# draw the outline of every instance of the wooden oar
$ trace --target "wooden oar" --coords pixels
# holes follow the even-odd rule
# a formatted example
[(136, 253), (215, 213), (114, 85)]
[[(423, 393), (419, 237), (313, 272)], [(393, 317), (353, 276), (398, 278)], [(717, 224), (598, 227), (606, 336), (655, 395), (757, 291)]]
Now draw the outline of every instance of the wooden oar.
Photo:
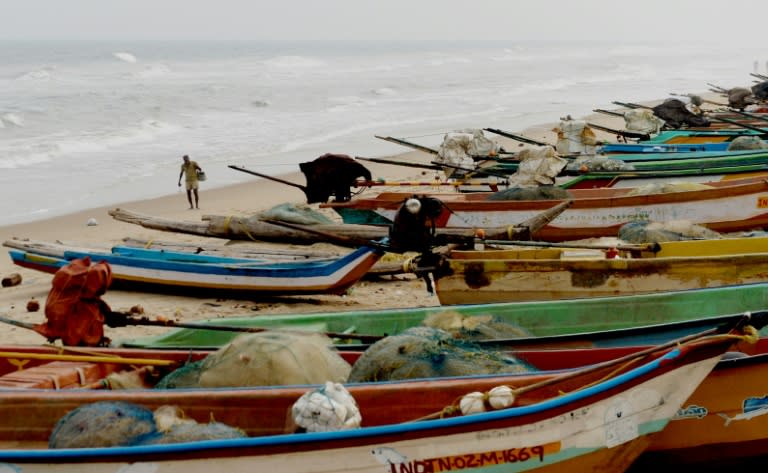
[(355, 159), (377, 163), (394, 165), (406, 167), (423, 168), (421, 169), (439, 170), (443, 169), (439, 166), (430, 164), (426, 164), (410, 162), (392, 160), (388, 159), (374, 158), (370, 158), (355, 156)]
[(759, 132), (759, 133), (764, 134), (768, 133), (765, 128), (756, 127), (734, 120), (724, 118), (720, 117), (714, 117), (710, 116), (709, 118), (714, 121), (724, 122), (727, 123), (732, 124), (741, 128), (747, 129)]
[(553, 146), (549, 143), (536, 140), (502, 130), (494, 128), (483, 128), (483, 130), (518, 141), (528, 144), (536, 145), (541, 146)]
[(0, 352), (0, 358), (25, 359), (52, 361), (73, 361), (97, 363), (109, 363), (139, 365), (167, 366), (177, 363), (172, 360), (168, 360), (145, 358), (119, 357), (108, 356), (82, 355), (49, 354), (39, 353), (15, 352)]
[(228, 165), (228, 167), (236, 170), (250, 174), (267, 179), (284, 184), (300, 189), (306, 193), (307, 190), (306, 186), (285, 180), (275, 177), (247, 169), (246, 168), (234, 165)]
[(629, 138), (641, 140), (647, 140), (651, 138), (649, 134), (635, 132), (624, 130), (615, 129), (592, 123), (589, 122), (586, 124), (592, 128), (614, 134), (620, 135)]
[(401, 139), (389, 136), (373, 135), (377, 138), (394, 143), (398, 144), (418, 150), (431, 154), (438, 154), (438, 150), (421, 145), (414, 143)]

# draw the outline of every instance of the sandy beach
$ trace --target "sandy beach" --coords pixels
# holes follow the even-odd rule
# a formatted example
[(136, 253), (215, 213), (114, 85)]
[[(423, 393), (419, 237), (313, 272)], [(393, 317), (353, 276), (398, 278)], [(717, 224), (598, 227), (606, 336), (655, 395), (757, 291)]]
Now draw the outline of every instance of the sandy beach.
[[(227, 187), (209, 189), (210, 182), (201, 183), (200, 210), (189, 210), (184, 190), (163, 197), (91, 209), (68, 215), (0, 228), (0, 241), (16, 238), (50, 241), (93, 243), (99, 245), (119, 244), (124, 238), (185, 242), (199, 244), (226, 244), (227, 240), (146, 229), (140, 226), (115, 220), (107, 214), (110, 209), (120, 208), (168, 219), (199, 222), (203, 215), (222, 215), (247, 216), (286, 202), (303, 204), (304, 196), (301, 190), (277, 182), (254, 178), (253, 181)], [(139, 304), (149, 318), (164, 317), (183, 322), (223, 317), (257, 317), (262, 314), (318, 312), (322, 311), (380, 309), (384, 308), (439, 305), (436, 296), (428, 294), (423, 281), (412, 275), (400, 275), (378, 280), (363, 280), (343, 296), (324, 295), (281, 298), (280, 302), (239, 299), (223, 299), (189, 296), (108, 290), (103, 298), (113, 310), (124, 311)], [(15, 266), (7, 255), (0, 259), (0, 276), (5, 277), (16, 272), (22, 276), (22, 283), (16, 286), (0, 288), (0, 314), (25, 322), (44, 323), (44, 306), (53, 276)], [(422, 174), (418, 169), (366, 162), (374, 177), (390, 180), (422, 180), (433, 177), (429, 172)], [(31, 330), (3, 324), (0, 329), (6, 343), (45, 343), (44, 338)], [(167, 327), (135, 327), (105, 328), (105, 335), (114, 341), (165, 332)], [(521, 131), (527, 137), (552, 143), (557, 141), (552, 129), (557, 124), (546, 124)], [(430, 155), (416, 151), (397, 155), (395, 159), (429, 161)], [(617, 128), (624, 126), (619, 119), (595, 115), (589, 119)], [(304, 176), (298, 172), (281, 178), (304, 185)], [(492, 136), (510, 151), (521, 144)], [(27, 312), (27, 302), (33, 299), (40, 303), (40, 311)], [(241, 245), (271, 247), (268, 243), (236, 242)], [(168, 176), (169, 189), (175, 186), (176, 175)], [(330, 249), (327, 243), (311, 245), (323, 251)], [(598, 134), (599, 139), (612, 140), (613, 136)], [(88, 220), (94, 218), (98, 225), (87, 226)], [(365, 192), (380, 192), (382, 187), (375, 187)], [(349, 249), (332, 248), (340, 253)], [(205, 169), (206, 163), (199, 163)]]

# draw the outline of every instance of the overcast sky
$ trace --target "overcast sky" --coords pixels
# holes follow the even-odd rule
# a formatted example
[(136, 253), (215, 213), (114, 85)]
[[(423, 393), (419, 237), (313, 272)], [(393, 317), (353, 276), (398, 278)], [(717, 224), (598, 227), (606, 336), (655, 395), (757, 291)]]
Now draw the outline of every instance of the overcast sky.
[(761, 0), (731, 0), (717, 2), (698, 0), (499, 0), (252, 0), (0, 0), (0, 39), (341, 39), (434, 39), (522, 40), (527, 39), (642, 39), (677, 40), (703, 38), (736, 44), (740, 41), (766, 44), (766, 22), (768, 18), (768, 2)]

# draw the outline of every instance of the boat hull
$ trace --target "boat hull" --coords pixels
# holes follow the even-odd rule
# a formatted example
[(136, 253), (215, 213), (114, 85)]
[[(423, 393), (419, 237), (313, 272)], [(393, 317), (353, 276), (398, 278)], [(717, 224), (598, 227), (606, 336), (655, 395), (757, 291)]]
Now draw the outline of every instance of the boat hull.
[[(434, 391), (439, 402), (415, 395), (424, 389), (419, 383), (436, 383), (428, 380), (383, 385), (388, 397), (379, 392), (366, 395), (364, 386), (350, 385), (349, 390), (358, 401), (364, 419), (370, 419), (365, 409), (376, 406), (381, 418), (369, 420), (373, 426), (337, 432), (274, 435), (239, 439), (194, 442), (172, 445), (59, 450), (0, 448), (0, 465), (26, 472), (76, 472), (151, 471), (155, 472), (276, 471), (295, 473), (314, 473), (348, 471), (363, 472), (461, 471), (561, 471), (565, 467), (582, 471), (624, 471), (646, 447), (651, 434), (661, 431), (685, 400), (707, 376), (730, 343), (721, 342), (681, 347), (635, 368), (625, 366), (616, 373), (616, 366), (582, 374), (580, 380), (564, 378), (545, 388), (517, 407), (453, 418), (391, 424), (418, 413), (418, 407), (433, 410), (454, 393), (444, 389)], [(249, 406), (261, 409), (266, 415), (249, 421), (259, 424), (267, 417), (275, 421), (284, 421), (284, 410), (264, 402), (270, 396), (289, 406), (297, 397), (272, 394), (257, 404), (248, 403), (242, 395), (235, 409), (229, 403), (229, 410), (242, 421)], [(0, 399), (6, 412), (19, 414), (11, 398), (20, 406), (28, 405), (33, 393), (8, 393), (0, 390)], [(179, 406), (195, 417), (210, 411), (215, 394), (204, 390), (197, 398), (198, 411), (189, 403)], [(157, 402), (190, 395), (183, 390), (173, 393), (153, 393)], [(34, 432), (27, 428), (2, 431), (23, 441), (24, 432)], [(146, 404), (145, 396), (129, 393), (134, 402)], [(68, 397), (70, 402), (82, 403), (83, 399), (75, 394)], [(459, 392), (468, 388), (465, 380), (455, 386)], [(407, 396), (409, 383), (417, 390), (410, 390), (414, 397)]]
[[(768, 181), (761, 179), (709, 182), (711, 189), (644, 195), (627, 195), (629, 188), (572, 189), (572, 205), (535, 234), (536, 239), (546, 241), (564, 241), (617, 235), (620, 226), (633, 221), (652, 221), (661, 222), (683, 220), (702, 225), (719, 232), (731, 232), (758, 229), (768, 226)], [(514, 201), (490, 201), (485, 194), (432, 194), (442, 201), (444, 207), (435, 221), (436, 227), (477, 228), (484, 229), (505, 227), (532, 219), (544, 211), (563, 202), (558, 200)], [(334, 209), (346, 223), (384, 224), (393, 222), (397, 211), (409, 194), (392, 192), (365, 199), (354, 199), (348, 202), (323, 204)]]
[[(579, 256), (578, 250), (573, 250), (574, 257), (570, 260), (568, 251), (491, 250), (485, 251), (453, 251), (448, 258), (449, 268), (436, 280), (435, 290), (442, 305), (568, 299), (654, 293), (666, 291), (741, 285), (768, 281), (768, 238), (751, 239), (728, 239), (705, 241), (665, 243), (661, 252), (650, 258), (607, 258), (601, 251), (590, 253), (588, 257)], [(554, 254), (556, 259), (546, 258)]]

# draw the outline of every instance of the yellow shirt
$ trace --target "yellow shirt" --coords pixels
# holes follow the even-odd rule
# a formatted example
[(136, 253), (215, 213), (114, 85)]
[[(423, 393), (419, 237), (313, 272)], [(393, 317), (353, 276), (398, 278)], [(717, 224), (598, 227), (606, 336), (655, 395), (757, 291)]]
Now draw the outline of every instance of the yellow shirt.
[(188, 184), (194, 184), (198, 182), (197, 172), (198, 164), (194, 161), (190, 160), (189, 163), (181, 163), (181, 171), (185, 176), (185, 182)]

